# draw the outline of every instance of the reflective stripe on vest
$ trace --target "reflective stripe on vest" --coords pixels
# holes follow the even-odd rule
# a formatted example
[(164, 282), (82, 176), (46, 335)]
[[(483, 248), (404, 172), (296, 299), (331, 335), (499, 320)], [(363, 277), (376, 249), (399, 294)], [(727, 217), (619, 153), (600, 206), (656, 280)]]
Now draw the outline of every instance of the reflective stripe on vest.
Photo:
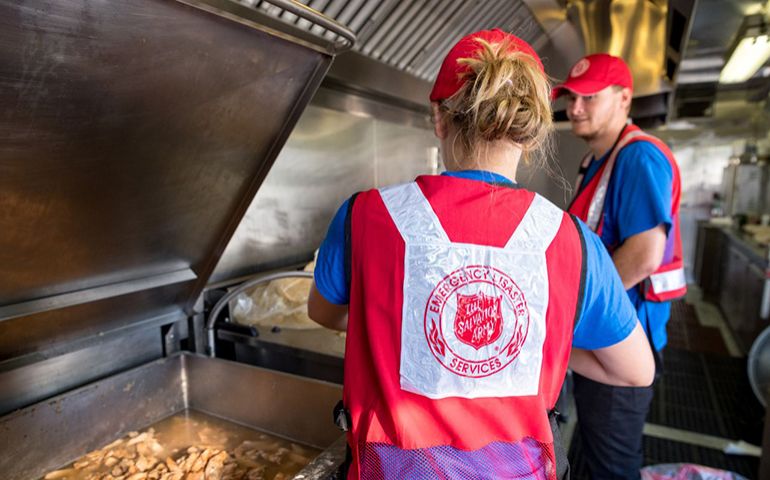
[(615, 163), (619, 151), (634, 138), (645, 134), (640, 130), (636, 130), (628, 133), (619, 141), (607, 160), (595, 192), (590, 204), (587, 217), (585, 222), (593, 232), (597, 232), (604, 209), (604, 205), (609, 182)]
[(537, 194), (520, 223), (503, 248), (451, 242), (430, 205), (417, 184), (413, 183), (380, 189), (381, 197), (405, 244), (400, 370), (400, 385), (404, 390), (435, 399), (450, 397), (475, 398), (537, 395), (543, 359), (543, 346), (546, 336), (545, 316), (549, 302), (549, 283), (545, 253), (560, 228), (564, 212)]
[(686, 287), (686, 281), (684, 268), (680, 267), (669, 271), (651, 274), (649, 278), (651, 283), (652, 290), (659, 295), (666, 292), (673, 292)]

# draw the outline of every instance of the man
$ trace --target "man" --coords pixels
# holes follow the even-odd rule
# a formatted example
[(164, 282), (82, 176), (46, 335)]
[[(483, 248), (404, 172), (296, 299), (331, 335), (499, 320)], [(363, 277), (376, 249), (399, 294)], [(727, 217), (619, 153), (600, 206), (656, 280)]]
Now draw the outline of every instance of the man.
[[(576, 194), (569, 209), (599, 235), (609, 252), (656, 355), (658, 375), (661, 367), (660, 350), (667, 344), (666, 326), (670, 313), (670, 300), (683, 296), (686, 290), (682, 260), (678, 218), (680, 190), (679, 172), (671, 151), (660, 140), (644, 133), (630, 121), (629, 114), (633, 88), (631, 73), (622, 59), (606, 54), (594, 54), (581, 59), (571, 69), (567, 80), (554, 88), (553, 96), (567, 95), (567, 113), (573, 133), (585, 141), (590, 149), (580, 168)], [(594, 479), (638, 479), (642, 460), (642, 430), (652, 397), (652, 387), (614, 387), (593, 381), (576, 374), (574, 388), (580, 433), (588, 466)]]

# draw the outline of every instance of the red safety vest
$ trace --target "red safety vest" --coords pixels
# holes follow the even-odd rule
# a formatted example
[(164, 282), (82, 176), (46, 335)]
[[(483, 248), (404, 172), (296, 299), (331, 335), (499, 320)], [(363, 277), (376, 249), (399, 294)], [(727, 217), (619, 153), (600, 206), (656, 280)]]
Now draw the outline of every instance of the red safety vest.
[[(581, 219), (595, 232), (601, 236), (603, 228), (604, 207), (609, 184), (618, 154), (625, 146), (638, 141), (645, 141), (653, 144), (667, 157), (673, 173), (671, 214), (672, 224), (666, 243), (663, 259), (659, 268), (647, 279), (640, 284), (644, 298), (651, 301), (664, 302), (683, 297), (687, 292), (680, 233), (679, 210), (681, 191), (681, 182), (678, 166), (672, 153), (666, 144), (659, 139), (644, 132), (638, 127), (632, 124), (625, 127), (612, 151), (588, 184), (578, 191), (568, 211)], [(587, 154), (581, 166), (581, 172), (586, 171), (593, 155)], [(576, 184), (581, 187), (584, 174), (580, 173)]]
[(572, 333), (585, 273), (582, 237), (573, 218), (537, 195), (526, 190), (447, 176), (421, 176), (411, 184), (359, 193), (349, 213), (350, 299), (344, 370), (343, 400), (350, 413), (348, 440), (352, 455), (348, 479), (373, 479), (556, 478), (553, 436), (547, 412), (555, 406), (565, 374), (571, 347)]

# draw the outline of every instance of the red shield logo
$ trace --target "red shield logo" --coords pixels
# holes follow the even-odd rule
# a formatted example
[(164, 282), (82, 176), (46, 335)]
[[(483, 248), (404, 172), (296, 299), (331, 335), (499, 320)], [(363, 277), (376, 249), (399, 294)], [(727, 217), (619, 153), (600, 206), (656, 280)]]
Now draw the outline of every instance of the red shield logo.
[(489, 296), (482, 292), (471, 295), (456, 294), (457, 308), (454, 323), (455, 336), (462, 342), (473, 347), (477, 350), (496, 341), (501, 336), (503, 329), (503, 320), (501, 306), (502, 296), (498, 297)]

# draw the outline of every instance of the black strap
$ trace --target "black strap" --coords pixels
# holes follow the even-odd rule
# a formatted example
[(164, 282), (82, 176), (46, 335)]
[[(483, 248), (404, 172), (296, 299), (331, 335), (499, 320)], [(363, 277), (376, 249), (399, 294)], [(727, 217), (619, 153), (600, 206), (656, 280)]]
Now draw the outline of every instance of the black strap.
[(608, 152), (609, 156), (615, 150), (617, 146), (624, 134), (630, 123), (627, 123), (622, 129), (618, 135), (611, 148)]
[(586, 246), (586, 242), (577, 217), (570, 213), (569, 215), (573, 222), (580, 239), (581, 251), (582, 258), (581, 261), (581, 272), (579, 289), (574, 318), (573, 321), (573, 328), (578, 323), (585, 299), (585, 291), (587, 271)]
[(558, 413), (554, 408), (548, 412), (549, 422), (552, 431), (554, 452), (556, 467), (556, 478), (559, 480), (570, 480), (570, 467), (568, 457), (562, 441), (560, 429), (557, 420)]
[(359, 193), (355, 193), (350, 198), (348, 202), (348, 206), (345, 219), (345, 243), (344, 262), (347, 290), (350, 291), (352, 272), (352, 256), (351, 233), (352, 212), (354, 203)]
[(328, 477), (328, 480), (347, 480), (349, 471), (352, 463), (352, 451), (349, 445), (346, 444), (346, 453), (344, 461), (332, 475)]
[[(344, 231), (345, 229), (344, 263), (346, 282), (348, 293), (350, 291), (352, 272), (352, 255), (351, 232), (352, 212), (354, 203), (359, 193), (354, 193), (349, 200), (345, 220)], [(346, 409), (341, 399), (334, 408), (333, 415), (335, 424), (343, 431), (348, 431), (351, 426), (351, 419), (349, 411)], [(348, 472), (352, 463), (352, 451), (349, 445), (346, 444), (346, 459), (331, 478), (333, 480), (346, 480), (348, 476)]]

